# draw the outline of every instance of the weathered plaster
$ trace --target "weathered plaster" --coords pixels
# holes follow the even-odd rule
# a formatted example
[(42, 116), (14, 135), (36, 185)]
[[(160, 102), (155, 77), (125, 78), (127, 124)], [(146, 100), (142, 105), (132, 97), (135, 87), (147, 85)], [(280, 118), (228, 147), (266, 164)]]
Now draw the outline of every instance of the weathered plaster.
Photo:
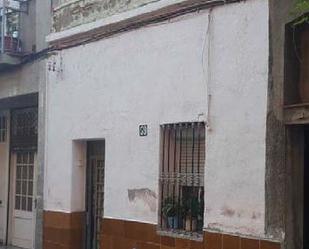
[[(43, 219), (42, 215), (43, 207), (44, 157), (44, 149), (45, 139), (44, 135), (45, 123), (45, 104), (46, 64), (45, 59), (39, 59), (10, 70), (0, 72), (0, 99), (33, 93), (39, 93), (39, 107), (38, 105), (39, 117), (38, 157), (37, 182), (37, 192), (36, 194), (37, 200), (35, 236), (35, 248), (39, 249), (42, 248), (42, 227)], [(33, 49), (40, 51), (47, 47), (45, 37), (50, 31), (50, 1), (29, 1), (29, 12), (21, 14), (21, 36), (23, 41), (24, 51), (29, 52), (33, 52)], [(5, 230), (6, 217), (0, 216), (0, 230)], [(1, 167), (5, 166), (6, 168), (1, 170), (4, 172), (8, 169), (8, 162), (6, 161)], [(4, 202), (3, 208), (6, 214), (7, 201)], [(4, 184), (8, 182), (0, 178), (0, 183)], [(1, 188), (2, 191), (8, 192), (7, 188)], [(1, 159), (3, 158), (1, 154)]]
[[(198, 120), (201, 113), (206, 113), (206, 87), (200, 62), (202, 57), (202, 49), (208, 17), (204, 14), (199, 16), (187, 17), (182, 20), (145, 29), (80, 47), (63, 51), (50, 59), (55, 60), (58, 68), (62, 57), (63, 72), (57, 68), (56, 72), (49, 72), (48, 95), (48, 103), (47, 164), (45, 209), (49, 210), (70, 211), (80, 211), (70, 204), (72, 199), (70, 187), (74, 181), (71, 177), (73, 168), (65, 166), (72, 165), (72, 140), (92, 138), (106, 138), (106, 173), (105, 216), (118, 218), (133, 219), (153, 223), (157, 223), (157, 212), (147, 206), (140, 206), (138, 202), (134, 204), (128, 199), (128, 189), (138, 189), (147, 188), (158, 194), (159, 156), (159, 140), (160, 124), (174, 122)], [(143, 138), (138, 136), (138, 127), (139, 123), (147, 123), (149, 127), (149, 136)], [(90, 54), (97, 55), (85, 65), (84, 61), (94, 57)], [(70, 101), (67, 101), (67, 93), (70, 93)], [(63, 149), (57, 149), (60, 142)], [(65, 184), (60, 183), (65, 179)], [(56, 128), (61, 126), (60, 131)]]
[(53, 20), (53, 31), (57, 32), (77, 26), (81, 24), (92, 22), (114, 14), (119, 13), (140, 7), (149, 3), (159, 1), (157, 0), (99, 0), (78, 0), (76, 1), (71, 1), (68, 3), (60, 3), (58, 7), (54, 7)]
[(234, 4), (213, 9), (213, 14), (211, 19), (210, 36), (210, 58), (209, 63), (210, 71), (209, 94), (211, 94), (210, 105), (210, 125), (207, 135), (206, 167), (205, 182), (205, 197), (206, 211), (205, 220), (207, 229), (224, 231), (228, 232), (263, 236), (264, 232), (265, 198), (265, 190), (264, 186), (265, 176), (266, 105), (267, 101), (268, 59), (268, 6), (267, 1), (247, 1), (246, 3)]
[(3, 72), (0, 73), (0, 98), (4, 98), (11, 97), (18, 95), (29, 94), (29, 93), (38, 92), (38, 64), (32, 63), (16, 69), (11, 71)]
[(150, 13), (171, 5), (179, 3), (184, 0), (159, 0), (161, 1), (156, 1), (146, 5), (120, 13), (115, 14), (92, 22), (87, 23), (83, 23), (77, 26), (57, 32), (53, 32), (49, 34), (46, 38), (47, 42), (52, 42), (72, 36), (82, 33), (90, 31), (100, 27), (123, 21), (146, 13)]
[[(204, 120), (208, 121), (205, 182), (205, 228), (257, 236), (264, 236), (265, 203), (265, 162), (266, 110), (268, 75), (268, 2), (263, 0), (253, 0), (247, 2), (214, 8), (209, 16), (207, 11), (192, 14), (157, 25), (133, 31), (92, 43), (58, 52), (49, 59), (49, 63), (56, 63), (55, 71), (48, 71), (47, 108), (47, 132), (45, 186), (45, 209), (65, 212), (82, 211), (82, 205), (72, 205), (72, 199), (76, 203), (83, 203), (82, 199), (78, 200), (80, 188), (76, 190), (71, 186), (76, 186), (80, 174), (75, 173), (81, 170), (74, 164), (73, 141), (89, 139), (106, 139), (106, 167), (104, 217), (157, 223), (157, 211), (153, 212), (142, 195), (134, 202), (128, 195), (134, 190), (148, 189), (158, 197), (159, 153), (159, 125), (163, 123)], [(138, 126), (141, 122), (148, 124), (150, 134), (146, 137), (138, 137)], [(208, 110), (210, 115), (207, 120)]]
[[(44, 115), (45, 111), (44, 100), (44, 91), (46, 71), (45, 69), (46, 63), (43, 59), (30, 64), (28, 64), (11, 71), (3, 72), (0, 75), (0, 99), (33, 93), (39, 93), (39, 127), (38, 160), (38, 166), (36, 178), (37, 178), (37, 216), (35, 232), (36, 240), (35, 238), (36, 248), (41, 248), (42, 230), (41, 226), (43, 218), (42, 216), (43, 204), (43, 175), (44, 151)], [(1, 161), (0, 169), (1, 173), (0, 182), (4, 187), (0, 187), (0, 199), (3, 200), (3, 205), (0, 205), (0, 240), (5, 241), (5, 236), (7, 208), (8, 201), (5, 197), (8, 192), (7, 184), (8, 174), (8, 167), (9, 147), (7, 146), (5, 151), (0, 155)], [(6, 156), (7, 160), (3, 160)]]
[(286, 166), (286, 147), (285, 128), (283, 122), (284, 89), (285, 39), (285, 25), (291, 21), (293, 17), (291, 11), (293, 4), (293, 0), (279, 0), (281, 1), (269, 0), (270, 12), (270, 35), (269, 39), (270, 45), (269, 72), (268, 97), (267, 126), (266, 161), (266, 179), (265, 183), (266, 191), (266, 212), (265, 221), (266, 225), (265, 229), (268, 237), (280, 239), (286, 238), (286, 241), (291, 244), (293, 243), (293, 238), (288, 236), (292, 235), (291, 230), (293, 226), (293, 218), (288, 214), (292, 200), (288, 198), (287, 193), (292, 186), (289, 183), (289, 177)]

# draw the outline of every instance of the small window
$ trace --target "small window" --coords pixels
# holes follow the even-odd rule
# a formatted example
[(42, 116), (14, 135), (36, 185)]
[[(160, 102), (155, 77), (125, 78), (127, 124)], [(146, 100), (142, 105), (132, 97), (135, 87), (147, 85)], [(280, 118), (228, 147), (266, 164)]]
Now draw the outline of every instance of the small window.
[(205, 156), (205, 123), (195, 122), (197, 123), (191, 123), (169, 124), (161, 126), (161, 158), (160, 181), (161, 200), (160, 207), (160, 222), (161, 230), (169, 232), (178, 233), (182, 235), (194, 236), (202, 233), (204, 212), (204, 178)]
[(11, 117), (11, 134), (10, 138), (11, 146), (14, 150), (21, 148), (33, 148), (37, 147), (38, 127), (38, 107), (30, 107), (32, 108), (17, 109), (12, 111)]
[(0, 143), (6, 142), (7, 136), (7, 120), (6, 116), (3, 115), (2, 117), (0, 114)]

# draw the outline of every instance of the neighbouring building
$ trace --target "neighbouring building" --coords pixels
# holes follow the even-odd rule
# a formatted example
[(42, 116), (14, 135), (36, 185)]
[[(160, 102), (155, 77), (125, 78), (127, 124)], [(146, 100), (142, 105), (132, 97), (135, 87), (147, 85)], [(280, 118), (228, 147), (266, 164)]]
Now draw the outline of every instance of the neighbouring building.
[(45, 37), (50, 31), (50, 6), (47, 1), (27, 0), (5, 0), (0, 2), (0, 125), (0, 248), (7, 244), (25, 248), (42, 248), (43, 200), (43, 165), (44, 145), (44, 100), (46, 76), (44, 52), (47, 48)]

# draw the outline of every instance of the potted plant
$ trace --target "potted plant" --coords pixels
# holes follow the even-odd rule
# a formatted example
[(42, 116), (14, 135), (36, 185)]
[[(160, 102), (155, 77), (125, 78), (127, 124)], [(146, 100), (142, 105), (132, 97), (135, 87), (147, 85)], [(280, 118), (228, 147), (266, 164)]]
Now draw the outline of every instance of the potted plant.
[(187, 199), (186, 199), (184, 204), (185, 208), (186, 217), (185, 218), (185, 230), (188, 231), (193, 232), (197, 230), (197, 228), (200, 228), (200, 223), (204, 222), (203, 221), (203, 212), (204, 206), (202, 202), (196, 197), (191, 197)]
[(204, 213), (204, 200), (202, 197), (199, 203), (199, 207), (197, 219), (197, 227), (198, 231), (202, 231), (203, 227)]
[(176, 229), (178, 228), (180, 223), (179, 222), (178, 216), (182, 217), (182, 215), (181, 214), (183, 209), (181, 205), (176, 203), (174, 199), (170, 197), (167, 197), (163, 202), (162, 208), (162, 212), (164, 216), (167, 220), (167, 224), (168, 228)]

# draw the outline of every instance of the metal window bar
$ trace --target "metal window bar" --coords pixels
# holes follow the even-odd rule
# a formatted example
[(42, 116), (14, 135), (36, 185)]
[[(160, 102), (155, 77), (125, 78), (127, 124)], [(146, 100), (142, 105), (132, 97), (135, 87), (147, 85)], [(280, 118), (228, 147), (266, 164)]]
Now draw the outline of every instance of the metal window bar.
[(7, 118), (4, 114), (3, 116), (0, 116), (0, 143), (6, 142), (7, 136)]
[(38, 107), (30, 107), (32, 108), (17, 109), (12, 111), (11, 128), (11, 147), (15, 150), (28, 148), (37, 148), (38, 124)]
[(104, 191), (104, 166), (103, 157), (101, 156), (91, 158), (93, 170), (93, 196), (94, 206), (93, 204), (94, 222), (94, 243), (96, 249), (100, 248), (100, 234), (101, 220), (103, 216)]
[(89, 216), (88, 230), (89, 234), (87, 236), (87, 248), (100, 249), (101, 220), (104, 212), (104, 179), (105, 175), (104, 168), (104, 146), (105, 146), (103, 141), (94, 141), (88, 143), (88, 156), (89, 164), (87, 180), (88, 192), (87, 203), (87, 212)]
[(162, 125), (161, 130), (162, 145), (161, 152), (162, 157), (160, 173), (161, 202), (160, 209), (160, 215), (161, 229), (175, 232), (184, 233), (191, 235), (195, 233), (201, 233), (203, 228), (204, 196), (205, 139), (205, 124), (201, 122), (196, 122), (192, 123), (185, 123)]

